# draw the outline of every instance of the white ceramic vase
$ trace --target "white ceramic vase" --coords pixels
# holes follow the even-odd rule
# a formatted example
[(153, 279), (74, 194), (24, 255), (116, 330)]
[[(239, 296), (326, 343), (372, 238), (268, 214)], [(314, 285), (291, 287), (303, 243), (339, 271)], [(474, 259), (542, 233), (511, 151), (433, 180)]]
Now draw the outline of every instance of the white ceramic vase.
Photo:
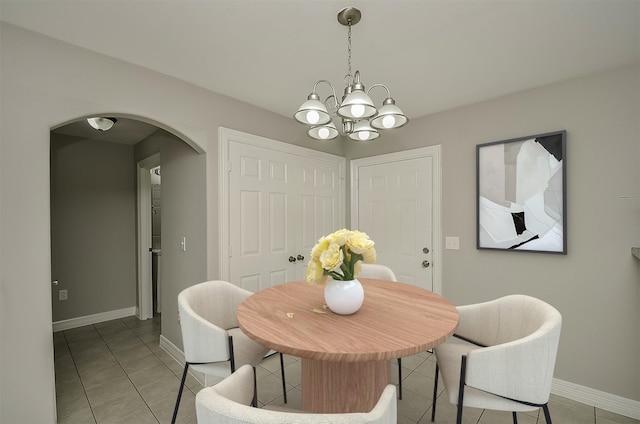
[(329, 278), (325, 284), (324, 295), (326, 304), (334, 313), (342, 315), (349, 315), (358, 311), (362, 305), (364, 298), (364, 293), (362, 285), (357, 279), (345, 281), (335, 280)]

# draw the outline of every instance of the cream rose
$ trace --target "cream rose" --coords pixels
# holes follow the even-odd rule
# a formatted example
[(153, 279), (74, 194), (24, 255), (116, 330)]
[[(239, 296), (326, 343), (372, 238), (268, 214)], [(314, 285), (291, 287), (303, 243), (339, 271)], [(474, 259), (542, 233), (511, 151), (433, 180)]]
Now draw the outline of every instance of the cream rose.
[(306, 274), (307, 281), (314, 284), (323, 284), (327, 277), (323, 273), (324, 271), (320, 262), (312, 259), (308, 264)]
[(339, 269), (343, 262), (344, 258), (343, 253), (339, 244), (335, 243), (330, 243), (328, 247), (320, 256), (319, 260), (322, 266), (325, 270), (332, 271)]
[(366, 263), (376, 263), (377, 259), (377, 255), (375, 250), (376, 249), (372, 248), (363, 253), (363, 261)]
[(350, 234), (346, 242), (347, 246), (351, 252), (358, 254), (363, 254), (374, 247), (374, 242), (368, 238), (367, 234), (355, 231), (350, 233)]
[(331, 243), (335, 243), (341, 246), (346, 244), (351, 232), (349, 230), (345, 229), (341, 229), (333, 233), (326, 237)]
[(329, 239), (322, 237), (324, 238), (319, 239), (317, 244), (314, 247), (311, 252), (311, 257), (314, 259), (319, 260), (319, 259), (321, 255), (328, 247), (330, 243)]

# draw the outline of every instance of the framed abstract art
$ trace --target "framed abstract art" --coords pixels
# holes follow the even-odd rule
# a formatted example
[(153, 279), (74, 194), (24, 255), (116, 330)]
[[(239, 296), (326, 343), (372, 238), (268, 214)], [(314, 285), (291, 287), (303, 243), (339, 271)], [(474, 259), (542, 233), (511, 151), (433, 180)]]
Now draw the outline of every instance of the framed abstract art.
[(538, 252), (562, 254), (567, 254), (566, 187), (566, 131), (560, 131), (477, 145), (476, 151), (477, 169), (477, 249), (485, 249)]

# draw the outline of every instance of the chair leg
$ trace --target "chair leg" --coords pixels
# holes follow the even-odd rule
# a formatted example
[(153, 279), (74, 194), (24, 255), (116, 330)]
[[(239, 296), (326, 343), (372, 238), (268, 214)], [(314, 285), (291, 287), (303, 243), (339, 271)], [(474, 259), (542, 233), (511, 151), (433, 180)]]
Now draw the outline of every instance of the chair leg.
[(512, 412), (513, 420), (513, 424), (517, 424), (517, 415), (515, 411)]
[(251, 404), (252, 407), (257, 407), (257, 380), (256, 367), (252, 367), (253, 369), (254, 379), (253, 396)]
[(398, 396), (399, 400), (402, 400), (402, 377), (401, 364), (402, 358), (397, 358), (398, 370), (398, 382), (399, 380), (398, 389)]
[(552, 423), (549, 411), (548, 404), (545, 404), (541, 407), (543, 407), (544, 414), (545, 416), (546, 424), (552, 424)]
[(230, 361), (230, 369), (231, 373), (235, 373), (235, 362), (233, 344), (233, 339), (231, 335), (229, 335), (228, 338), (228, 346)]
[(431, 421), (434, 422), (435, 418), (436, 406), (437, 390), (439, 374), (439, 368), (436, 362), (435, 375), (435, 377), (433, 395), (432, 408)]
[(285, 379), (285, 375), (284, 364), (283, 355), (284, 354), (280, 353), (280, 361), (281, 369), (282, 385), (284, 401), (285, 405), (287, 402), (287, 395)]
[(171, 424), (175, 424), (179, 407), (180, 402), (187, 375), (189, 364), (189, 362), (185, 362), (185, 364), (183, 374), (181, 381), (177, 398), (171, 422)]
[(461, 367), (460, 378), (458, 399), (456, 424), (462, 424), (463, 399), (464, 399), (465, 376), (466, 372), (466, 355), (463, 355), (461, 359)]

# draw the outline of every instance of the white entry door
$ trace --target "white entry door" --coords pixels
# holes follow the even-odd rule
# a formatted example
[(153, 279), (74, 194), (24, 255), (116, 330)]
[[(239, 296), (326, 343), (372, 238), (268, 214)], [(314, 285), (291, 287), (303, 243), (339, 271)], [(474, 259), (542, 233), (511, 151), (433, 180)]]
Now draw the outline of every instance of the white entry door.
[(248, 290), (256, 291), (289, 281), (304, 280), (309, 253), (319, 238), (340, 228), (344, 221), (343, 180), (344, 158), (230, 130), (224, 129), (221, 133), (221, 142), (226, 144), (228, 188), (225, 195), (227, 199), (228, 244), (222, 243), (223, 256), (222, 278)]
[(441, 252), (440, 241), (440, 146), (431, 147), (362, 159), (352, 161), (352, 226), (367, 233), (375, 242), (378, 263), (388, 266), (393, 270), (399, 281), (437, 292), (441, 292), (440, 273)]

